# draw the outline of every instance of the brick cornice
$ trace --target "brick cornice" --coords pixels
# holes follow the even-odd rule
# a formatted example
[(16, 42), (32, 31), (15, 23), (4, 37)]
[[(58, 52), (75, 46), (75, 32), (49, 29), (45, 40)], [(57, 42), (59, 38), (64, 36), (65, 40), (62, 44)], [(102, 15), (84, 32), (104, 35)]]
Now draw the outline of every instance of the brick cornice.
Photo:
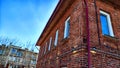
[[(68, 9), (70, 6), (75, 0), (60, 0), (58, 4), (53, 13), (48, 21), (48, 22), (43, 31), (36, 44), (36, 45), (41, 46), (41, 44), (44, 40), (50, 33), (51, 29), (57, 24), (55, 23), (59, 23), (56, 21), (59, 21), (60, 17), (65, 13), (66, 9)], [(69, 5), (69, 6), (68, 7), (68, 5)], [(48, 27), (49, 27), (49, 28), (48, 29)]]
[(107, 3), (108, 3), (112, 5), (116, 8), (120, 9), (120, 0), (99, 0), (104, 2)]

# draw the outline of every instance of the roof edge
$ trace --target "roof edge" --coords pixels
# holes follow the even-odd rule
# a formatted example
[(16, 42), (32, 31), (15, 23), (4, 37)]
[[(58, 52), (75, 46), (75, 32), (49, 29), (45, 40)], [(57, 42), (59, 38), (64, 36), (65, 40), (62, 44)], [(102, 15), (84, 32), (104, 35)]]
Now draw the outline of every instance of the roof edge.
[(60, 7), (60, 6), (63, 2), (63, 0), (59, 0), (59, 1), (53, 12), (46, 25), (43, 31), (42, 32), (42, 33), (38, 39), (36, 45), (37, 46), (41, 46), (39, 45), (39, 41), (43, 36), (43, 35), (45, 32), (47, 28), (48, 27), (55, 16), (56, 13)]

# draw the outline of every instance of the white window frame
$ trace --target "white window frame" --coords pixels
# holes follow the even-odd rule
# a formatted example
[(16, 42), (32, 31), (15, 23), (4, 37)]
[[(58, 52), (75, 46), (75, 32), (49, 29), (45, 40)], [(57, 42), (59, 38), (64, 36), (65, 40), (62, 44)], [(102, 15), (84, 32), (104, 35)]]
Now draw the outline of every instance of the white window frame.
[(69, 16), (65, 22), (64, 34), (64, 38), (65, 38), (69, 37), (67, 35), (67, 29), (68, 23), (71, 24), (68, 22), (70, 19), (70, 18)]
[(50, 37), (49, 45), (48, 50), (52, 49), (51, 48), (52, 41), (52, 37)]
[(57, 46), (58, 40), (59, 30), (57, 30), (56, 33), (55, 37), (54, 46)]
[(47, 43), (46, 41), (46, 44), (44, 48), (44, 55), (46, 53)]
[(108, 25), (109, 35), (113, 37), (114, 37), (114, 34), (111, 22), (110, 16), (111, 15), (107, 13), (101, 10), (100, 9), (100, 14), (102, 14), (106, 16), (107, 17)]

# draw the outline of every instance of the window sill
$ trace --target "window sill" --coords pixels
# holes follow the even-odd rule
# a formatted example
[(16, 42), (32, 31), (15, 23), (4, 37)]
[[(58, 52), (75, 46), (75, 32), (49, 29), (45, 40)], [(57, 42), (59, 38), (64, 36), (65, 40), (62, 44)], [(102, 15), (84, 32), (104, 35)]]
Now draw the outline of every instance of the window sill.
[(69, 40), (67, 39), (71, 38), (69, 36), (67, 37), (62, 39), (61, 41), (63, 44)]
[(104, 39), (104, 40), (115, 43), (119, 42), (119, 38), (110, 36), (108, 35), (103, 35)]
[(53, 51), (57, 48), (58, 44), (57, 45), (53, 45), (52, 51)]

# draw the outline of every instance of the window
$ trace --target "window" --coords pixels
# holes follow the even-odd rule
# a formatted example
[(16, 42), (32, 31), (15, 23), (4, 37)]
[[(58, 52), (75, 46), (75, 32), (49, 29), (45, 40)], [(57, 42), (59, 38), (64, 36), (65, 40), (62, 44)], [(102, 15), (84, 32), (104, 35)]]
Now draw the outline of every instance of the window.
[(17, 51), (15, 48), (12, 48), (12, 54), (15, 54)]
[(17, 52), (16, 56), (17, 55), (19, 57), (23, 56), (22, 55), (22, 52)]
[(0, 54), (3, 54), (3, 50), (0, 50)]
[(11, 61), (15, 61), (15, 57), (11, 57)]
[(45, 54), (46, 53), (47, 43), (46, 41), (46, 44), (44, 48), (45, 48), (44, 53)]
[(57, 46), (58, 40), (58, 31), (60, 30), (57, 30), (56, 33), (54, 44), (56, 46)]
[(114, 36), (114, 35), (111, 23), (110, 15), (107, 13), (103, 11), (100, 11), (100, 17), (102, 29), (102, 34), (105, 35)]
[(69, 35), (70, 23), (70, 16), (65, 22), (64, 34), (64, 38), (67, 38)]
[(49, 45), (48, 50), (50, 50), (52, 41), (52, 37), (50, 37)]

